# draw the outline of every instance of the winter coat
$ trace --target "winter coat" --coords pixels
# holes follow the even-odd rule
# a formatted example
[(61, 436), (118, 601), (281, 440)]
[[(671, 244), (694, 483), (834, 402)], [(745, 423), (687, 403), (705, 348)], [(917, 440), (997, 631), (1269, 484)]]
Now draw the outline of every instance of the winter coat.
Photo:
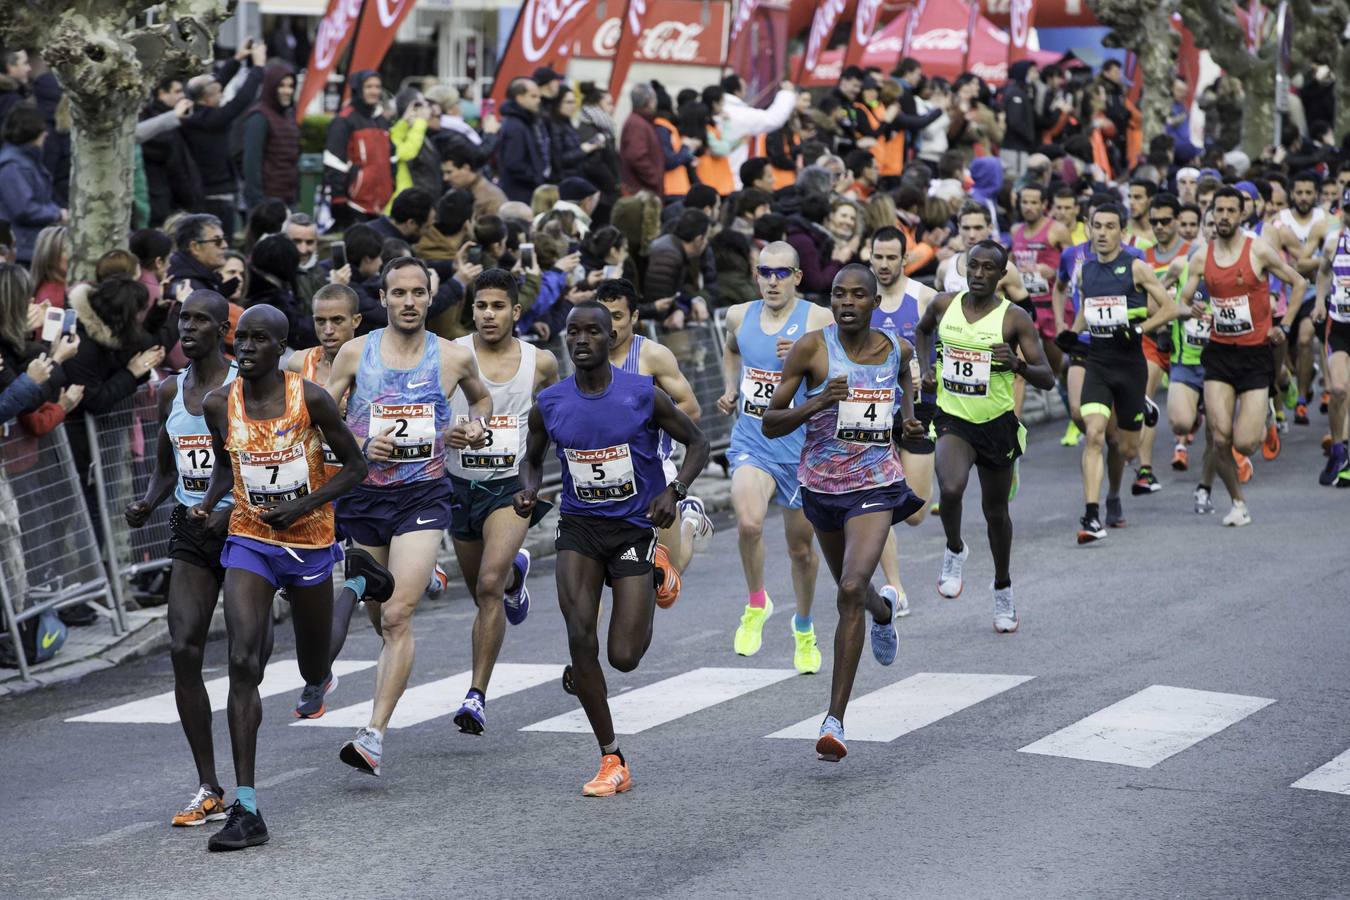
[(619, 151), (621, 183), (624, 194), (631, 195), (646, 190), (659, 197), (664, 196), (665, 156), (657, 130), (650, 117), (640, 112), (633, 112), (624, 122), (621, 130)]
[(592, 153), (585, 156), (580, 165), (580, 174), (599, 189), (601, 197), (599, 208), (611, 209), (620, 196), (620, 162), (616, 142), (616, 136), (593, 124), (582, 122), (577, 131), (578, 137), (582, 143), (593, 143), (599, 134), (605, 134), (605, 142), (603, 146)]
[(362, 101), (362, 85), (379, 74), (371, 70), (360, 70), (350, 78), (351, 100), (334, 118), (329, 125), (324, 156), (324, 183), (334, 207), (346, 207), (366, 215), (378, 214), (393, 196), (393, 152), (387, 120), (377, 110)]
[(556, 183), (554, 165), (551, 154), (551, 144), (546, 126), (538, 115), (528, 112), (513, 101), (507, 101), (501, 107), (502, 125), (498, 136), (497, 153), (497, 166), (499, 174), (499, 185), (510, 200), (529, 203), (536, 188), (543, 184)]
[[(204, 193), (201, 175), (180, 127), (159, 134), (140, 144), (150, 202), (150, 224), (158, 227), (174, 210), (200, 211), (203, 207)], [(156, 99), (143, 112), (142, 119), (154, 118), (172, 109)]]
[(642, 293), (643, 303), (639, 310), (642, 317), (648, 319), (661, 319), (654, 306), (656, 301), (683, 293), (692, 294), (698, 292), (701, 286), (699, 261), (690, 259), (687, 255), (683, 243), (673, 234), (663, 234), (652, 242), (647, 257), (647, 263)]
[[(257, 67), (250, 67), (240, 88), (230, 100), (216, 107), (194, 106), (193, 112), (181, 122), (181, 132), (201, 176), (203, 191), (206, 196), (233, 195), (236, 191), (237, 174), (230, 153), (230, 131), (236, 120), (256, 102), (264, 71)], [(221, 78), (224, 84), (229, 80)]]
[(582, 142), (578, 129), (569, 121), (557, 116), (551, 116), (547, 123), (551, 144), (551, 152), (554, 163), (557, 183), (568, 177), (581, 177), (584, 173), (583, 165), (588, 155), (582, 149)]
[(803, 277), (799, 287), (803, 294), (826, 295), (830, 290), (833, 279), (843, 264), (833, 259), (834, 240), (824, 228), (797, 215), (793, 215), (788, 221), (785, 240), (797, 250)]
[(0, 129), (2, 129), (10, 111), (16, 106), (28, 99), (29, 93), (28, 86), (7, 75), (0, 73)]
[(251, 209), (267, 197), (275, 197), (292, 206), (298, 199), (300, 132), (293, 105), (282, 107), (277, 98), (277, 88), (285, 78), (294, 76), (293, 68), (285, 64), (272, 64), (265, 69), (259, 100), (245, 116), (243, 123), (242, 171), (245, 206)]
[(6, 144), (0, 150), (0, 219), (10, 222), (18, 262), (27, 266), (31, 261), (38, 233), (45, 227), (60, 222), (61, 209), (53, 200), (53, 188), (50, 176), (42, 164), (40, 148), (32, 144), (20, 146)]
[[(394, 197), (411, 186), (421, 189), (438, 198), (444, 190), (441, 172), (441, 155), (427, 135), (427, 121), (423, 119), (408, 120), (402, 118), (391, 127), (390, 136), (397, 162), (395, 176)], [(386, 206), (386, 213), (392, 205), (392, 198)]]
[(1004, 91), (1003, 107), (1005, 116), (1006, 128), (1001, 149), (1031, 153), (1039, 145), (1033, 96), (1029, 91), (1025, 82), (1027, 70), (1034, 64), (1028, 60), (1019, 60), (1010, 66), (1010, 79)]

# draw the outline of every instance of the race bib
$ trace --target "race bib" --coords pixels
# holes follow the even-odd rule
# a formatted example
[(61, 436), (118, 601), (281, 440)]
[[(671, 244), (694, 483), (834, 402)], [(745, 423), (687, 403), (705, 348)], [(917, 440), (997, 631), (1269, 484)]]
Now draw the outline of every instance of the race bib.
[(755, 418), (762, 419), (764, 413), (772, 400), (775, 389), (781, 381), (781, 372), (748, 367), (743, 367), (740, 390), (742, 399), (741, 412)]
[[(1350, 275), (1335, 274), (1334, 278), (1333, 289), (1329, 305), (1329, 313), (1334, 320), (1344, 323), (1350, 322)], [(1350, 255), (1336, 255), (1333, 265), (1334, 271), (1350, 271)]]
[(591, 450), (564, 449), (574, 493), (579, 500), (589, 503), (601, 503), (621, 501), (636, 495), (636, 485), (633, 464), (628, 444)]
[(1199, 318), (1192, 318), (1185, 320), (1183, 327), (1185, 342), (1188, 346), (1197, 347), (1203, 347), (1208, 343), (1212, 325), (1212, 317), (1211, 313), (1207, 313)]
[(1252, 316), (1248, 294), (1229, 297), (1210, 297), (1214, 308), (1213, 319), (1213, 332), (1218, 335), (1237, 336), (1251, 333), (1254, 329)]
[(434, 406), (431, 402), (399, 405), (371, 404), (370, 413), (369, 436), (374, 437), (382, 434), (392, 426), (393, 430), (390, 436), (394, 445), (389, 462), (427, 461), (432, 458), (436, 438)]
[(206, 491), (214, 463), (214, 458), (211, 435), (185, 435), (175, 438), (175, 450), (177, 470), (184, 490), (191, 493), (202, 493)]
[(953, 347), (944, 347), (941, 375), (943, 388), (949, 393), (970, 396), (987, 396), (989, 387), (992, 355), (990, 351), (977, 351)]
[(1091, 334), (1101, 336), (1108, 336), (1127, 324), (1128, 320), (1127, 298), (1123, 295), (1086, 297), (1084, 311), (1085, 318)]
[[(465, 448), (459, 451), (461, 467), (467, 470), (490, 470), (509, 469), (516, 466), (520, 451), (521, 425), (520, 417), (511, 415), (491, 416), (487, 421), (486, 442), (481, 448)], [(455, 422), (456, 426), (466, 425), (472, 420), (466, 415), (458, 415)]]
[(1047, 280), (1040, 274), (1037, 261), (1037, 252), (1033, 250), (1019, 250), (1014, 252), (1014, 263), (1020, 274), (1025, 289), (1031, 296), (1039, 296), (1048, 294), (1050, 290)]
[(335, 453), (325, 442), (322, 446), (324, 462), (326, 466), (340, 468), (342, 465)]
[(280, 450), (255, 452), (239, 451), (240, 470), (244, 483), (247, 501), (251, 506), (268, 507), (305, 496), (310, 493), (309, 468), (303, 444), (295, 444)]
[(842, 441), (855, 444), (884, 445), (890, 442), (893, 422), (893, 409), (895, 401), (895, 390), (891, 388), (873, 389), (850, 387), (848, 397), (838, 404), (836, 438)]

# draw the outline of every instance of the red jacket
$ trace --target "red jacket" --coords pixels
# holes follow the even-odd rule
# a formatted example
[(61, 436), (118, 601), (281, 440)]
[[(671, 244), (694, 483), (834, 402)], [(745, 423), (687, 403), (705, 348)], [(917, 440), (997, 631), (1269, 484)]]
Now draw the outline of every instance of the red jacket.
[(664, 195), (665, 157), (655, 126), (647, 116), (636, 112), (629, 115), (622, 126), (619, 151), (622, 190), (625, 195), (633, 195), (645, 189), (659, 196)]

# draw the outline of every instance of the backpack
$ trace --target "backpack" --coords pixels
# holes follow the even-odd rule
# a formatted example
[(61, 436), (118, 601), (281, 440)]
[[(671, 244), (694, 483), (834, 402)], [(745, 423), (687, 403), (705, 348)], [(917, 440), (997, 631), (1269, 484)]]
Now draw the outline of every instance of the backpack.
[[(36, 665), (52, 659), (63, 646), (68, 634), (67, 626), (60, 618), (56, 610), (48, 609), (37, 616), (20, 623), (20, 634), (24, 655), (29, 665)], [(13, 645), (11, 641), (0, 639), (0, 667), (18, 668), (18, 662), (14, 655)]]

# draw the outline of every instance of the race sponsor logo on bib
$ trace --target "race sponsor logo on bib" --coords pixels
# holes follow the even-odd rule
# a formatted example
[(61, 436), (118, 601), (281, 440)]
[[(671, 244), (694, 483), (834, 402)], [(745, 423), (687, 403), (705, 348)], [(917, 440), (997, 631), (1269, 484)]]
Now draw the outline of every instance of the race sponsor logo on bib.
[(1214, 309), (1213, 330), (1215, 334), (1227, 336), (1237, 336), (1251, 333), (1254, 329), (1251, 309), (1248, 295), (1244, 294), (1231, 297), (1211, 297)]
[(1085, 297), (1085, 316), (1091, 335), (1108, 336), (1127, 324), (1128, 318), (1127, 298), (1123, 295)]
[(836, 436), (839, 440), (854, 444), (884, 445), (890, 442), (893, 422), (893, 410), (896, 391), (892, 388), (876, 389), (850, 387), (848, 397), (838, 404)]
[(588, 450), (564, 449), (574, 493), (579, 500), (590, 503), (601, 503), (621, 501), (636, 495), (636, 485), (633, 465), (629, 444), (624, 444), (605, 448)]
[(326, 466), (340, 468), (342, 465), (335, 453), (328, 444), (323, 443), (322, 446), (324, 462)]
[(970, 396), (987, 396), (990, 379), (992, 355), (990, 351), (980, 351), (948, 346), (944, 348), (941, 374), (943, 388), (949, 393)]
[(395, 445), (390, 457), (391, 462), (427, 461), (432, 458), (436, 438), (434, 405), (429, 402), (397, 405), (371, 404), (369, 432), (371, 437), (381, 435), (392, 426), (393, 432), (389, 435)]
[(202, 435), (183, 435), (175, 438), (176, 463), (181, 482), (185, 491), (195, 493), (206, 492), (214, 462), (212, 439), (208, 433)]
[(280, 450), (250, 452), (239, 451), (240, 468), (245, 487), (247, 501), (251, 506), (266, 507), (297, 499), (310, 493), (309, 469), (304, 444), (295, 444)]
[[(520, 417), (512, 415), (491, 416), (487, 421), (485, 436), (486, 443), (481, 448), (465, 448), (459, 451), (461, 467), (465, 469), (489, 470), (508, 469), (515, 466), (520, 453)], [(471, 421), (468, 415), (458, 415), (455, 422), (456, 426), (466, 425)]]
[(742, 399), (741, 412), (755, 418), (762, 419), (764, 414), (772, 400), (774, 392), (781, 381), (781, 372), (759, 369), (747, 366), (743, 368), (740, 391)]

